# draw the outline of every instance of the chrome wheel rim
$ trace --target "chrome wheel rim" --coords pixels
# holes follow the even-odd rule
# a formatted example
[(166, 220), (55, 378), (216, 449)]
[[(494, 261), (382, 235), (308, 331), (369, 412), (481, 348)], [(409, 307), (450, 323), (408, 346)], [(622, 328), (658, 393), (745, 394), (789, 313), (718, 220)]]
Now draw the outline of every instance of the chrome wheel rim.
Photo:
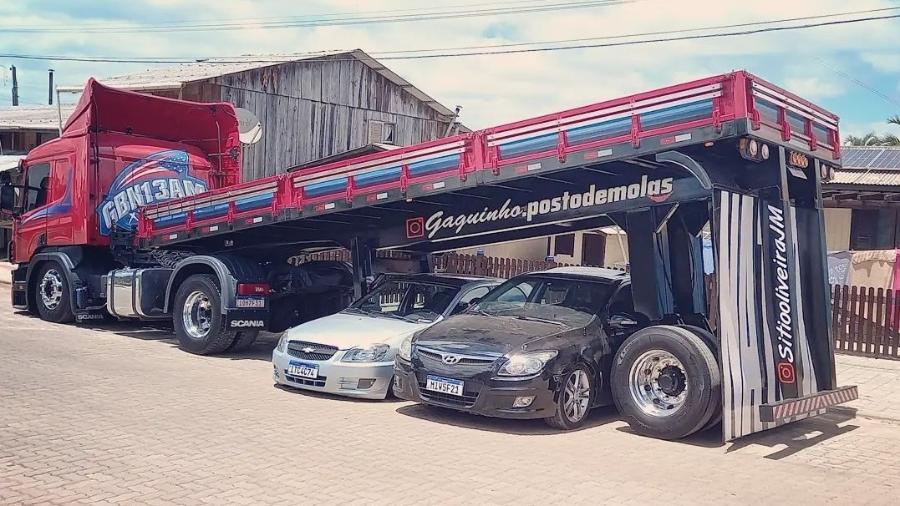
[(193, 291), (186, 299), (182, 309), (182, 319), (185, 331), (191, 337), (197, 339), (204, 338), (210, 330), (212, 318), (212, 306), (209, 297), (204, 293), (200, 291)]
[(679, 359), (672, 354), (662, 350), (650, 350), (641, 355), (631, 366), (629, 377), (630, 393), (638, 408), (645, 413), (652, 416), (665, 417), (675, 414), (683, 407), (686, 401), (689, 389), (689, 384), (684, 366)]
[(571, 422), (578, 422), (583, 419), (589, 406), (590, 398), (590, 381), (587, 374), (580, 369), (573, 372), (567, 380), (564, 392), (564, 412), (567, 419)]
[(55, 310), (60, 304), (63, 293), (63, 283), (61, 274), (56, 269), (50, 269), (42, 276), (40, 287), (40, 293), (43, 305), (50, 310)]

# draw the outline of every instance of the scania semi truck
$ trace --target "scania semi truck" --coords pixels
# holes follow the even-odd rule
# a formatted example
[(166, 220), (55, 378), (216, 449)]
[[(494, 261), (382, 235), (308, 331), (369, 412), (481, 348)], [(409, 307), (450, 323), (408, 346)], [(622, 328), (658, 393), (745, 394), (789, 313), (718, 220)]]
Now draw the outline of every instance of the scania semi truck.
[[(108, 315), (124, 320), (170, 319), (183, 349), (204, 355), (246, 345), (260, 329), (276, 330), (342, 308), (349, 290), (359, 296), (379, 269), (375, 251), (402, 250), (421, 271), (431, 269), (431, 255), (466, 247), (617, 225), (628, 233), (633, 304), (645, 335), (656, 326), (685, 328), (691, 339), (642, 339), (643, 347), (707, 346), (700, 376), (680, 371), (688, 388), (698, 389), (706, 400), (696, 421), (680, 420), (678, 438), (704, 426), (700, 419), (721, 418), (726, 441), (825, 411), (827, 407), (857, 398), (856, 388), (837, 386), (830, 323), (821, 188), (841, 163), (837, 116), (748, 72), (739, 71), (370, 155), (317, 165), (253, 181), (240, 181), (240, 144), (233, 106), (184, 102), (110, 89), (90, 80), (61, 137), (29, 152), (13, 181), (2, 188), (3, 211), (14, 216), (12, 304), (59, 323)], [(350, 267), (336, 263), (289, 265), (286, 259), (299, 253), (341, 247), (351, 250)], [(628, 410), (627, 399), (615, 399), (637, 432), (665, 434), (666, 414)], [(714, 284), (705, 280), (702, 239), (705, 233), (713, 237)], [(615, 360), (627, 361), (654, 351), (629, 348), (618, 351)], [(603, 390), (610, 378), (596, 377)]]

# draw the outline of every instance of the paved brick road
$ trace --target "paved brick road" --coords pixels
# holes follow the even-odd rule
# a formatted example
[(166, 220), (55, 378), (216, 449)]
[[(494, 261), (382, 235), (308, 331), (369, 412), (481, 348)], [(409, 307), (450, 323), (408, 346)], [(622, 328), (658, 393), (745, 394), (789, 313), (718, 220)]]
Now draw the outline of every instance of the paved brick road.
[(678, 444), (633, 436), (609, 409), (593, 415), (593, 427), (575, 433), (555, 434), (541, 423), (492, 420), (427, 409), (404, 402), (359, 402), (284, 391), (273, 387), (267, 358), (274, 341), (265, 339), (248, 355), (199, 358), (177, 350), (168, 331), (107, 324), (102, 330), (49, 324), (8, 310), (8, 287), (0, 285), (0, 504), (96, 502), (165, 504), (370, 503), (413, 504), (629, 503), (704, 504), (741, 503), (895, 503), (900, 491), (900, 363), (840, 357), (839, 375), (844, 383), (859, 382), (862, 398), (849, 408), (729, 445), (719, 445), (711, 433)]

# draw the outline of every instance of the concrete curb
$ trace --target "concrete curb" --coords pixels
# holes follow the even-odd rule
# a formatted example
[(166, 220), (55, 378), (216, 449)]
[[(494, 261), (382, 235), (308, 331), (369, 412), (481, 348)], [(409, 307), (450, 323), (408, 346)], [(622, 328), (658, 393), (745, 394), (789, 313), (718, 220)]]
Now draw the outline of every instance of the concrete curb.
[(10, 263), (4, 262), (0, 262), (0, 284), (11, 285), (11, 278), (13, 268), (14, 270), (14, 265)]

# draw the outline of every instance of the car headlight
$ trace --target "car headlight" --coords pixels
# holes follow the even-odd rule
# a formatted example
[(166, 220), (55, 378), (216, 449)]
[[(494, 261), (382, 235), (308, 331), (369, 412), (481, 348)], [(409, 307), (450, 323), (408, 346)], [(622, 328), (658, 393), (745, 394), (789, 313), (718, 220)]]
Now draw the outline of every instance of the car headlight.
[(280, 338), (276, 347), (276, 349), (279, 353), (283, 353), (287, 342), (287, 334), (283, 333)]
[(555, 358), (558, 354), (557, 350), (516, 353), (508, 356), (506, 362), (499, 368), (498, 375), (503, 376), (527, 376), (539, 373), (551, 359)]
[(398, 354), (399, 357), (404, 360), (409, 361), (411, 360), (411, 355), (413, 335), (408, 335), (403, 341), (400, 346)]
[(386, 344), (374, 344), (364, 347), (356, 347), (345, 352), (341, 361), (346, 362), (377, 362), (386, 361), (386, 358), (390, 351), (390, 346)]

